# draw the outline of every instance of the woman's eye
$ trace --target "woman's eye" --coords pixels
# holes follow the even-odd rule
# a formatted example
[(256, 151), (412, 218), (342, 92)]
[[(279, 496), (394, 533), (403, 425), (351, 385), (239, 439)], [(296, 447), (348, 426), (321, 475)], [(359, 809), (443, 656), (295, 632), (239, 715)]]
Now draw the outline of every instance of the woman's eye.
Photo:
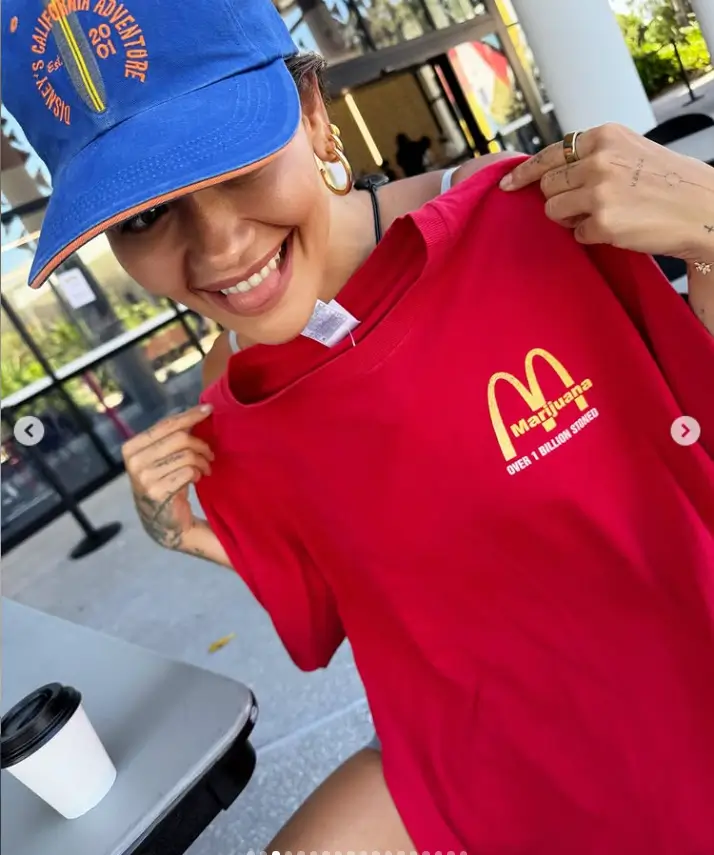
[(153, 226), (168, 210), (168, 205), (160, 205), (149, 209), (123, 222), (119, 227), (120, 233), (126, 233), (133, 234), (145, 232)]

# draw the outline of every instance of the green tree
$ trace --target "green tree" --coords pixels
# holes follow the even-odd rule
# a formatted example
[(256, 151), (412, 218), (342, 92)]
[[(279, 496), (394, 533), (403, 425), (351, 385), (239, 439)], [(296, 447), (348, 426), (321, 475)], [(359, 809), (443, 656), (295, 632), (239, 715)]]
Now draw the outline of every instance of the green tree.
[(682, 21), (672, 6), (666, 2), (649, 3), (649, 11), (652, 17), (647, 27), (647, 36), (653, 43), (663, 45), (674, 43), (684, 43), (687, 39), (685, 31), (687, 27), (682, 27)]
[(699, 75), (711, 68), (711, 59), (699, 26), (692, 17), (687, 18), (688, 23), (682, 27), (680, 14), (671, 4), (662, 0), (647, 0), (631, 5), (631, 13), (618, 15), (618, 20), (625, 39), (648, 95), (654, 97), (673, 84), (681, 80), (681, 71), (675, 50), (679, 52), (686, 73), (691, 77)]

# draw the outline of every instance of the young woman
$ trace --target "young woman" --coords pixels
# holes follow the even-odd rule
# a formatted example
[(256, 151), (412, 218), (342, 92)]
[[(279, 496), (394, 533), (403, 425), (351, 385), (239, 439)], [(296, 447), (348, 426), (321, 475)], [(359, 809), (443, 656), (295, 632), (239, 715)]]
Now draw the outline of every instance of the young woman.
[[(683, 401), (700, 411), (701, 374), (714, 366), (714, 287), (714, 171), (618, 127), (594, 128), (513, 166), (482, 157), (451, 173), (423, 175), (370, 191), (353, 191), (348, 173), (336, 179), (325, 164), (348, 164), (321, 94), (321, 59), (295, 56), (289, 36), (268, 0), (234, 4), (145, 2), (134, 17), (104, 4), (42, 4), (7, 0), (3, 17), (3, 59), (13, 79), (7, 103), (55, 174), (54, 192), (31, 277), (35, 287), (77, 246), (103, 230), (126, 272), (154, 295), (171, 297), (227, 328), (206, 361), (207, 404), (164, 421), (128, 442), (123, 453), (142, 523), (158, 544), (238, 570), (269, 611), (293, 658), (305, 669), (324, 666), (345, 635), (351, 640), (380, 738), (335, 771), (270, 845), (270, 851), (443, 851), (692, 855), (714, 848), (709, 812), (714, 793), (712, 597), (714, 469), (704, 423), (701, 447), (680, 448), (669, 437), (669, 423)], [(643, 256), (582, 250), (596, 245), (681, 257), (690, 264), (690, 308), (680, 304)], [(573, 378), (547, 343), (557, 338), (594, 377)], [(195, 483), (209, 519), (196, 519), (187, 499)], [(541, 378), (536, 357), (548, 362), (568, 392)], [(520, 364), (502, 364), (510, 335)], [(546, 434), (569, 406), (569, 428)], [(46, 75), (51, 44), (64, 62)], [(523, 399), (503, 401), (500, 380)], [(488, 385), (488, 432), (471, 420), (484, 416)], [(668, 328), (683, 336), (674, 348), (666, 341)], [(488, 381), (472, 395), (469, 377)], [(522, 453), (534, 430), (541, 439)], [(514, 413), (509, 434), (502, 410)], [(658, 528), (668, 537), (654, 549)]]

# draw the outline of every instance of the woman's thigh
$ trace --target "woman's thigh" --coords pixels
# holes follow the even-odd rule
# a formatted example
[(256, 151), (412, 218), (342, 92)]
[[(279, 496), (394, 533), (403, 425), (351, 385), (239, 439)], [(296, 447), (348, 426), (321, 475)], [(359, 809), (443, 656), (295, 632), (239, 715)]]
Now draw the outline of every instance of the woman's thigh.
[(388, 791), (383, 777), (381, 753), (371, 748), (365, 748), (354, 755), (329, 776), (292, 817), (267, 848), (268, 853), (327, 852), (402, 852), (411, 853), (414, 848)]

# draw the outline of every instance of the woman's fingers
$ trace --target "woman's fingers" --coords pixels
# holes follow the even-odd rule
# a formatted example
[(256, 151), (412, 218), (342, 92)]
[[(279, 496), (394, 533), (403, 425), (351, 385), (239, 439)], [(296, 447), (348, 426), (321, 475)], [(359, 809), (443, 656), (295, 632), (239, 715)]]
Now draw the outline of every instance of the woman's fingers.
[(605, 238), (599, 225), (594, 217), (585, 217), (577, 224), (574, 230), (574, 238), (580, 243), (586, 245), (595, 245), (605, 242)]
[(201, 406), (165, 419), (125, 444), (122, 451), (140, 519), (147, 533), (158, 543), (170, 549), (179, 549), (183, 536), (193, 528), (195, 519), (189, 500), (189, 485), (211, 474), (211, 465), (214, 455), (208, 443), (191, 433), (192, 429), (209, 415), (211, 407)]
[(572, 221), (592, 213), (593, 199), (590, 190), (582, 189), (561, 193), (546, 200), (545, 208), (546, 216), (553, 221), (563, 225), (570, 225)]
[(504, 177), (500, 184), (501, 189), (510, 191), (520, 189), (541, 180), (546, 173), (566, 165), (562, 141), (549, 146), (520, 164)]
[[(502, 179), (500, 186), (505, 190), (516, 190), (539, 181), (548, 173), (554, 170), (560, 170), (567, 166), (563, 140), (550, 145), (537, 154), (517, 166)], [(579, 159), (578, 163), (595, 152), (601, 138), (608, 136), (601, 127), (580, 132), (576, 140), (576, 148)]]
[(211, 466), (209, 461), (204, 455), (189, 448), (185, 448), (172, 453), (165, 457), (159, 458), (139, 469), (134, 476), (134, 481), (142, 490), (148, 492), (157, 483), (161, 481), (176, 471), (189, 467), (196, 471), (196, 481), (201, 475), (211, 475)]
[(167, 474), (171, 472), (189, 465), (199, 470), (203, 475), (211, 475), (211, 464), (209, 460), (205, 455), (190, 448), (180, 450), (176, 451), (163, 458), (157, 460), (150, 471), (162, 478)]
[(124, 458), (132, 457), (145, 448), (177, 432), (188, 432), (197, 424), (206, 419), (212, 411), (211, 405), (200, 405), (181, 413), (167, 417), (154, 426), (129, 440), (123, 447)]
[(206, 442), (188, 433), (181, 431), (169, 435), (146, 447), (126, 459), (127, 470), (131, 473), (140, 471), (155, 464), (160, 461), (170, 457), (177, 452), (186, 449), (190, 449), (211, 461), (214, 459), (214, 454)]
[(545, 173), (542, 177), (540, 183), (542, 191), (547, 198), (564, 193), (582, 188), (587, 183), (587, 175), (588, 169), (586, 164), (581, 161), (575, 164), (563, 166)]
[(141, 495), (145, 496), (153, 502), (160, 504), (165, 502), (190, 485), (200, 480), (201, 472), (198, 464), (187, 463), (172, 471), (169, 471), (161, 476), (156, 478), (146, 485), (142, 485), (143, 489)]

